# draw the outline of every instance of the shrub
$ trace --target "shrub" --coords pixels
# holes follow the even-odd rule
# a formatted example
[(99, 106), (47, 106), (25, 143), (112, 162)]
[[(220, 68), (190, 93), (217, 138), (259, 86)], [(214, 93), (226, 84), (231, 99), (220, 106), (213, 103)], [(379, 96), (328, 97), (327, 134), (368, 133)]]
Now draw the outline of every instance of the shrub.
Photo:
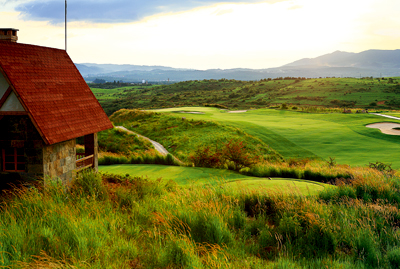
[(355, 245), (356, 251), (356, 257), (354, 257), (358, 260), (362, 260), (368, 267), (377, 268), (378, 268), (379, 264), (380, 253), (376, 246), (372, 236), (371, 231), (364, 230), (366, 231), (361, 231), (358, 235), (356, 239)]
[(322, 228), (320, 224), (318, 225), (314, 225), (308, 228), (302, 240), (303, 255), (308, 256), (320, 256), (328, 254), (333, 254), (336, 249), (336, 240), (333, 234), (330, 230), (323, 226)]
[(396, 268), (400, 268), (400, 248), (398, 247), (396, 247), (388, 251), (387, 255), (390, 267), (391, 268), (395, 269)]
[(332, 167), (336, 165), (336, 162), (334, 156), (333, 158), (331, 157), (330, 156), (328, 161), (326, 161), (329, 166)]
[(205, 107), (213, 107), (223, 109), (228, 109), (228, 107), (220, 104), (204, 104)]
[(97, 200), (105, 200), (108, 196), (107, 190), (103, 184), (101, 176), (99, 173), (95, 173), (92, 169), (88, 169), (79, 173), (76, 178), (72, 183), (71, 192), (78, 194), (82, 197), (91, 197)]
[(277, 242), (274, 232), (269, 226), (265, 226), (265, 228), (260, 231), (258, 239), (259, 248), (259, 252), (263, 258), (271, 259), (275, 257), (278, 251)]
[(284, 239), (291, 241), (295, 240), (296, 239), (301, 236), (303, 228), (302, 227), (300, 221), (297, 217), (296, 215), (290, 215), (289, 213), (285, 212), (284, 211), (283, 215), (280, 220), (278, 228), (279, 233), (285, 235)]
[(338, 186), (335, 188), (331, 187), (327, 188), (323, 188), (325, 189), (319, 193), (319, 197), (327, 202), (329, 201), (338, 202), (342, 201), (342, 199), (347, 199), (349, 198), (356, 199), (357, 197), (356, 189), (351, 186), (347, 185), (340, 185), (342, 186)]
[(195, 212), (179, 212), (176, 218), (173, 222), (172, 226), (175, 231), (179, 231), (183, 230), (184, 235), (188, 236), (198, 243), (217, 244), (221, 246), (229, 243), (233, 240), (233, 236), (227, 226), (222, 217), (214, 214), (211, 214), (205, 210)]
[(99, 158), (99, 165), (103, 165), (124, 164), (152, 164), (173, 165), (178, 166), (181, 164), (170, 154), (165, 155), (167, 156), (157, 155), (151, 155), (133, 156), (128, 159), (128, 158), (124, 156), (120, 156), (104, 155), (103, 157)]
[(122, 164), (127, 164), (129, 163), (128, 159), (124, 156), (104, 156), (98, 159), (98, 164), (101, 165), (105, 165)]
[(230, 227), (231, 227), (238, 230), (244, 228), (246, 224), (246, 215), (243, 211), (238, 208), (236, 208), (233, 212), (233, 214), (231, 218), (229, 219), (229, 223)]
[[(182, 236), (175, 238), (171, 238), (165, 248), (164, 255), (164, 267), (167, 265), (174, 265), (173, 268), (177, 267), (178, 268), (201, 268), (203, 267), (199, 258), (195, 252), (195, 245), (190, 241), (188, 237), (184, 236)], [(165, 267), (169, 269), (169, 266)]]
[(195, 166), (204, 167), (212, 167), (210, 168), (220, 167), (223, 161), (222, 158), (222, 154), (219, 152), (213, 152), (209, 146), (205, 146), (197, 149), (194, 154), (189, 157), (189, 160), (194, 163)]
[(255, 158), (250, 156), (250, 155), (247, 151), (245, 146), (242, 141), (240, 141), (230, 140), (229, 142), (224, 144), (224, 147), (222, 151), (222, 155), (224, 159), (233, 162), (235, 165), (235, 170), (238, 171), (244, 167), (248, 167), (256, 163), (256, 159)]
[(369, 167), (373, 169), (377, 170), (381, 172), (392, 173), (393, 171), (392, 167), (391, 169), (391, 164), (386, 164), (382, 162), (376, 161), (377, 162), (373, 163), (370, 162), (368, 166)]

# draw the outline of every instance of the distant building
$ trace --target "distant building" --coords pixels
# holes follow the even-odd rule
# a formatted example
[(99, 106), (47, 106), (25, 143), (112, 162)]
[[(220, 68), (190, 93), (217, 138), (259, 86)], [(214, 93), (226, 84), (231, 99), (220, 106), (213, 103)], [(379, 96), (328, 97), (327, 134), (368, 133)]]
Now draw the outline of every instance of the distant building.
[[(17, 29), (6, 28), (0, 28), (0, 154), (0, 178), (12, 175), (25, 177), (38, 176), (53, 178), (57, 177), (68, 183), (74, 178), (76, 173), (80, 168), (91, 167), (97, 170), (98, 160), (97, 132), (108, 129), (113, 127), (105, 113), (68, 55), (66, 51), (52, 48), (17, 43)], [(76, 162), (76, 138), (83, 136), (85, 143), (85, 158)]]

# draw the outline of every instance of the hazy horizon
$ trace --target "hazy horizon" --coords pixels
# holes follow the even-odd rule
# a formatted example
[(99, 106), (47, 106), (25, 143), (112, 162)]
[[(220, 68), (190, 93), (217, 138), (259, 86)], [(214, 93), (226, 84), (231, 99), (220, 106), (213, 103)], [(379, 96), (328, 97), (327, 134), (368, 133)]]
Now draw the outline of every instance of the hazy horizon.
[[(68, 0), (68, 52), (74, 62), (79, 63), (153, 65), (201, 70), (242, 68), (259, 69), (278, 67), (305, 58), (313, 58), (338, 51), (352, 52), (356, 53), (371, 49), (392, 50), (399, 48), (400, 40), (400, 20), (395, 12), (400, 9), (400, 1), (388, 0), (339, 0), (333, 1), (307, 0), (225, 1), (209, 0), (201, 1), (167, 0), (139, 1), (118, 0), (109, 2)], [(48, 0), (0, 0), (0, 28), (10, 27), (19, 29), (19, 42), (64, 49), (64, 1)]]

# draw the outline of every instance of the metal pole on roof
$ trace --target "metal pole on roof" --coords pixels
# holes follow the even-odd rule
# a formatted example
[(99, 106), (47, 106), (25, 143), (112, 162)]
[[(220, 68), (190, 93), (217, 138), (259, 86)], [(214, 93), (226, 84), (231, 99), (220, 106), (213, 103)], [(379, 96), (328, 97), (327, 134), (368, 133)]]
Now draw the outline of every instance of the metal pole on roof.
[(67, 51), (67, 0), (65, 0), (65, 51)]

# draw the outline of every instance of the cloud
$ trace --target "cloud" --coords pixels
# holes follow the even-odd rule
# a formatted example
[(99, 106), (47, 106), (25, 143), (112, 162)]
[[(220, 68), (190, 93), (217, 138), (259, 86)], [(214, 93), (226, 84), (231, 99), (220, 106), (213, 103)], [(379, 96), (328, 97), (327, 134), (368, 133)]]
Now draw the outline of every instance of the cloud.
[(304, 7), (300, 5), (296, 5), (294, 6), (289, 7), (291, 8), (287, 8), (290, 10), (294, 10), (303, 8)]
[(229, 14), (233, 12), (233, 9), (226, 9), (222, 10), (219, 10), (213, 14), (217, 15), (215, 16), (221, 16), (227, 14)]
[[(68, 21), (82, 21), (100, 23), (109, 23), (130, 22), (137, 21), (145, 17), (162, 13), (183, 11), (219, 3), (238, 3), (277, 2), (285, 0), (228, 0), (224, 1), (212, 0), (124, 0), (68, 0)], [(56, 0), (33, 0), (28, 2), (19, 4), (15, 10), (21, 12), (22, 18), (26, 20), (36, 20), (49, 21), (53, 24), (62, 23), (64, 20), (64, 1)], [(17, 0), (5, 0), (8, 1), (19, 1)]]

